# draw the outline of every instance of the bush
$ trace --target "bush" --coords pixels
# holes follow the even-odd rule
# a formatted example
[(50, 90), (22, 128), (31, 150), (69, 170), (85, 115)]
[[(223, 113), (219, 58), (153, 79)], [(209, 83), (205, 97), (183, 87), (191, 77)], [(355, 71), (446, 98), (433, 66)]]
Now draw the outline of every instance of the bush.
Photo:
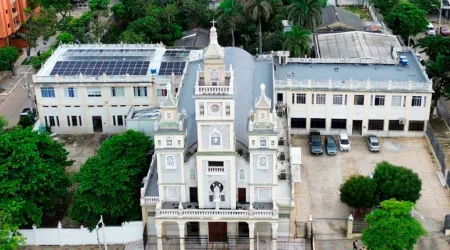
[(21, 116), (19, 121), (18, 124), (20, 126), (23, 128), (24, 128), (34, 125), (34, 123), (31, 117), (27, 115), (22, 115), (24, 116)]
[(375, 206), (378, 202), (376, 191), (377, 191), (377, 185), (374, 179), (368, 177), (362, 176), (353, 176), (340, 186), (340, 197), (341, 201), (354, 208), (369, 208)]
[(0, 48), (0, 71), (13, 71), (14, 63), (18, 58), (20, 56), (19, 52), (15, 47), (9, 46), (8, 47)]
[(53, 50), (51, 49), (49, 50), (44, 52), (39, 55), (41, 56), (36, 56), (31, 59), (31, 64), (34, 70), (38, 71), (41, 67), (52, 54)]

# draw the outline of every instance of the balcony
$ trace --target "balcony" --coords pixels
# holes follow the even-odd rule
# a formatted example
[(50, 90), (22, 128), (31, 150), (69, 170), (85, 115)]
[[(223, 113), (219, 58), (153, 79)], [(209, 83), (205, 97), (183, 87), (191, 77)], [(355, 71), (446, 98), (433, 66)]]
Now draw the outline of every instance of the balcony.
[(195, 86), (195, 94), (198, 95), (218, 95), (229, 94), (233, 94), (233, 87), (229, 86)]
[(219, 174), (220, 175), (225, 174), (225, 168), (223, 167), (210, 167), (209, 165), (208, 170), (208, 174), (217, 174), (215, 175)]

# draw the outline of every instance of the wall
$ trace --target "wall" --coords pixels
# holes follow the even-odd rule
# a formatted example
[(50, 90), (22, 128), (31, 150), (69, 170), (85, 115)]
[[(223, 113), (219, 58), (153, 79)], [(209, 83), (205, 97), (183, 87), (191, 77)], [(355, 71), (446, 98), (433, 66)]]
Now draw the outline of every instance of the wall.
[[(18, 231), (26, 238), (26, 245), (61, 245), (59, 246), (68, 245), (98, 245), (96, 229), (91, 232), (86, 228), (82, 227), (78, 229), (55, 228), (43, 228), (23, 229)], [(105, 238), (107, 244), (124, 244), (130, 242), (141, 240), (143, 239), (143, 234), (144, 226), (142, 221), (131, 222), (123, 223), (122, 226), (106, 226), (105, 229), (99, 229), (98, 233), (101, 245), (105, 242)]]

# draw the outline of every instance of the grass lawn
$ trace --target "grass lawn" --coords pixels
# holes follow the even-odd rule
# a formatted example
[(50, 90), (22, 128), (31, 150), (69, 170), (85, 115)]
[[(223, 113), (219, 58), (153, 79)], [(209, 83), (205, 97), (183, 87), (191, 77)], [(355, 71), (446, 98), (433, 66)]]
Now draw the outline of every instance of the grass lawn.
[(372, 21), (372, 18), (367, 8), (362, 8), (354, 6), (345, 6), (344, 9), (353, 13), (359, 16), (364, 21)]

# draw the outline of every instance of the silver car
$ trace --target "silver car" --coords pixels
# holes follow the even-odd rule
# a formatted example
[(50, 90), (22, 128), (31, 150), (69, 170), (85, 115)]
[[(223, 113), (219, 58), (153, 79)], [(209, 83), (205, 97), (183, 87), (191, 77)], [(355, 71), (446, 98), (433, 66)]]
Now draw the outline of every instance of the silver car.
[(367, 137), (367, 140), (369, 151), (373, 152), (377, 152), (381, 150), (380, 149), (381, 147), (378, 139), (377, 136), (373, 135), (371, 135)]

